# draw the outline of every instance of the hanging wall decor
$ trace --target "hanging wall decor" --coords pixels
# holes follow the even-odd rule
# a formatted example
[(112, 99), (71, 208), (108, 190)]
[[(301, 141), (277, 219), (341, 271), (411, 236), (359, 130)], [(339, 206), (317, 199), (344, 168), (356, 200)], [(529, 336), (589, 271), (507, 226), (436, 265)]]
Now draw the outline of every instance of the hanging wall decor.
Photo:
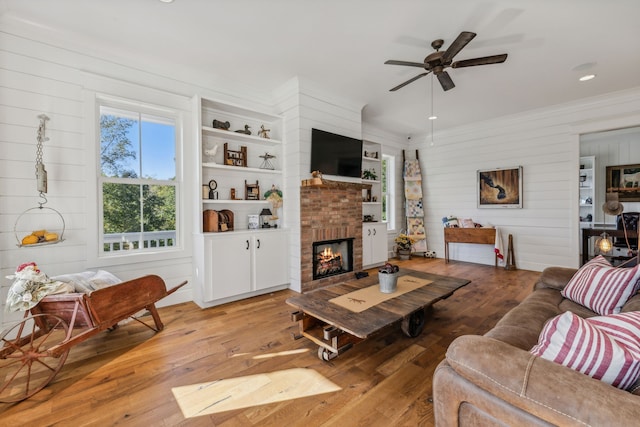
[(517, 167), (500, 169), (478, 170), (477, 174), (478, 208), (523, 208), (523, 184), (522, 179), (523, 169), (521, 165)]
[(19, 247), (34, 246), (53, 244), (62, 242), (65, 229), (65, 224), (64, 219), (58, 211), (52, 208), (44, 206), (48, 201), (45, 195), (48, 189), (47, 174), (43, 160), (43, 143), (50, 139), (46, 136), (46, 122), (50, 119), (46, 115), (42, 114), (38, 116), (40, 122), (37, 133), (37, 142), (35, 172), (36, 180), (36, 186), (40, 199), (38, 206), (26, 210), (19, 215), (14, 225), (14, 233)]

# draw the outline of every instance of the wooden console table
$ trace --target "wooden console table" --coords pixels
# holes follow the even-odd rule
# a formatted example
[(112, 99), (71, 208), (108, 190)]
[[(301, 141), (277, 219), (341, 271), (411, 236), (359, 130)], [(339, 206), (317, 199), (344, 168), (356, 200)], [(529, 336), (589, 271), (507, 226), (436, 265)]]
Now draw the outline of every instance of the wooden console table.
[[(610, 237), (620, 237), (624, 238), (624, 230), (619, 230), (611, 228), (582, 228), (582, 266), (589, 260), (589, 247), (590, 237), (596, 236), (600, 236), (601, 234), (606, 232)], [(638, 238), (638, 232), (634, 230), (627, 230), (627, 238)]]
[[(451, 228), (444, 228), (445, 258), (445, 262), (449, 263), (449, 243), (462, 243), (485, 244), (495, 245), (496, 232), (495, 228), (458, 228), (455, 227)], [(495, 256), (495, 265), (497, 268), (498, 262), (498, 258), (496, 253)]]

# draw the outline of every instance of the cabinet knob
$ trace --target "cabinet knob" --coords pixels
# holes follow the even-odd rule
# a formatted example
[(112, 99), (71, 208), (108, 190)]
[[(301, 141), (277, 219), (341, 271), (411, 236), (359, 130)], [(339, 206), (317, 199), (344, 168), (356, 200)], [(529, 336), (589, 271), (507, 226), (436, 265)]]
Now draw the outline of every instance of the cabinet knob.
[(250, 246), (250, 243), (248, 239), (246, 241), (246, 250), (248, 250)]
[(368, 231), (368, 234), (366, 235), (370, 236), (371, 234), (371, 229), (366, 230)]
[(376, 233), (376, 229), (373, 229), (373, 234), (375, 237)]
[(257, 239), (257, 249), (261, 248), (260, 247), (260, 239)]

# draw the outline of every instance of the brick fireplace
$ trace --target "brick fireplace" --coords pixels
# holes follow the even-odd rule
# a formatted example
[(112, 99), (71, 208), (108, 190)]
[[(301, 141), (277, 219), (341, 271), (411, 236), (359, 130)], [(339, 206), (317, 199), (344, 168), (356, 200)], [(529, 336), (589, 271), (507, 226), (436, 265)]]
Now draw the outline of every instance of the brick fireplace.
[[(343, 281), (347, 278), (352, 278), (354, 271), (362, 270), (362, 189), (371, 187), (365, 184), (324, 180), (321, 185), (302, 186), (300, 190), (301, 246), (301, 291), (305, 292)], [(316, 242), (342, 240), (340, 239), (353, 239), (352, 250), (352, 265), (353, 271), (342, 274), (338, 274), (314, 280), (314, 256), (313, 243)]]

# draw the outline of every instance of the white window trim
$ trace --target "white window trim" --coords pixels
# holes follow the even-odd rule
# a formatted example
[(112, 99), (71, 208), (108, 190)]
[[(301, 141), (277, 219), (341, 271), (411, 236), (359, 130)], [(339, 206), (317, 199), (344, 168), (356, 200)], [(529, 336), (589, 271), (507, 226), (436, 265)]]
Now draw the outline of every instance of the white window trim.
[[(86, 117), (86, 128), (88, 168), (86, 176), (88, 188), (87, 195), (88, 206), (87, 213), (87, 229), (92, 231), (87, 238), (87, 261), (89, 267), (105, 267), (115, 265), (122, 265), (145, 262), (160, 261), (191, 256), (191, 249), (186, 247), (186, 238), (187, 232), (185, 219), (187, 215), (183, 161), (185, 126), (184, 114), (178, 108), (172, 108), (99, 93), (91, 91), (85, 91), (85, 104), (89, 113)], [(176, 218), (176, 240), (175, 245), (169, 249), (137, 251), (123, 251), (108, 255), (101, 250), (102, 235), (101, 200), (100, 162), (98, 156), (98, 143), (100, 136), (99, 122), (101, 105), (138, 111), (143, 113), (175, 117), (176, 131), (176, 203), (177, 207)]]
[(395, 209), (396, 199), (395, 201), (396, 193), (395, 183), (396, 179), (395, 171), (396, 167), (395, 162), (395, 156), (384, 154), (382, 156), (382, 160), (385, 161), (387, 166), (386, 175), (387, 180), (386, 184), (387, 194), (382, 193), (382, 197), (386, 197), (387, 211), (387, 231), (391, 232), (396, 230), (396, 213)]

